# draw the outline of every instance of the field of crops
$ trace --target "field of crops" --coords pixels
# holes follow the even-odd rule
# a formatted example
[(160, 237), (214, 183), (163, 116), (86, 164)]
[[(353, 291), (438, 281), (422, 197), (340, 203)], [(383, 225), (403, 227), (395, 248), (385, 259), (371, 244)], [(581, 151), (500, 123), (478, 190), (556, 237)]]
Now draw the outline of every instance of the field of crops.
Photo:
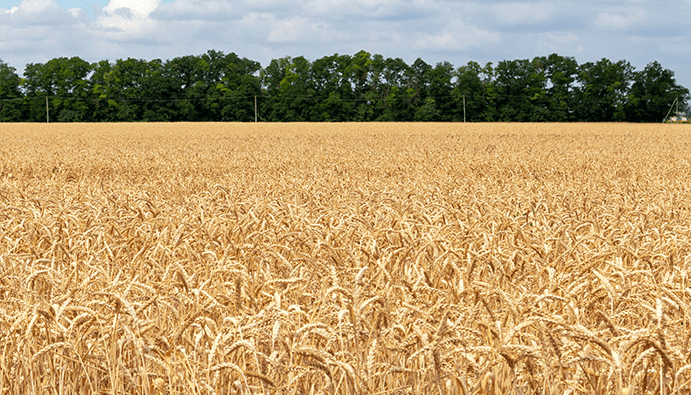
[(517, 394), (691, 394), (691, 125), (559, 124), (3, 124), (0, 130), (0, 395), (11, 394)]

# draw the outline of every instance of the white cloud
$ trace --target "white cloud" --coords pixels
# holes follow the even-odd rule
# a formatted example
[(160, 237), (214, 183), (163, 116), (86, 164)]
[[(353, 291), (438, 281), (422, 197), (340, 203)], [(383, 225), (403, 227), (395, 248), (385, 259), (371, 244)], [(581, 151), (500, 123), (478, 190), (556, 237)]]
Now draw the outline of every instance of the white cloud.
[(288, 42), (297, 41), (299, 37), (303, 36), (310, 28), (309, 20), (299, 17), (293, 17), (293, 18), (276, 22), (274, 27), (270, 33), (267, 40), (270, 42)]
[[(271, 31), (272, 27), (276, 27), (277, 23), (276, 18), (273, 14), (264, 12), (251, 12), (246, 15), (243, 18), (238, 24), (240, 30), (249, 34), (257, 41), (266, 41), (267, 32)], [(258, 38), (259, 35), (262, 39)]]
[[(6, 10), (0, 8), (0, 14), (4, 15), (0, 25), (0, 29), (11, 27), (30, 27), (34, 30), (53, 29), (78, 23), (81, 18), (81, 14), (66, 10), (62, 7), (54, 0), (23, 0), (19, 5)], [(8, 40), (10, 37), (3, 33), (0, 37), (2, 41)]]
[(570, 54), (568, 53), (579, 52), (585, 49), (581, 46), (577, 46), (580, 38), (573, 33), (569, 32), (564, 34), (560, 34), (548, 33), (539, 35), (538, 46), (542, 52), (547, 53)]
[(628, 15), (613, 14), (608, 12), (599, 14), (595, 24), (598, 26), (607, 29), (625, 29), (636, 22), (643, 19), (646, 14), (641, 8), (636, 8), (632, 14)]
[(269, 13), (249, 12), (239, 23), (246, 28), (257, 28), (257, 25), (266, 25), (271, 24), (275, 22), (275, 17), (273, 14)]
[(680, 82), (689, 84), (688, 60), (691, 56), (687, 43), (691, 42), (691, 33), (687, 27), (691, 15), (690, 0), (673, 0), (667, 8), (648, 0), (584, 0), (580, 2), (561, 0), (467, 0), (183, 0), (100, 0), (106, 7), (89, 7), (90, 0), (13, 0), (0, 4), (0, 57), (21, 72), (27, 63), (43, 62), (61, 56), (79, 56), (90, 62), (128, 57), (168, 59), (214, 49), (260, 61), (265, 66), (273, 58), (285, 56), (303, 56), (312, 60), (335, 53), (350, 54), (363, 50), (388, 57), (401, 57), (410, 63), (419, 57), (430, 63), (447, 60), (457, 66), (473, 59), (481, 63), (506, 59), (521, 59), (556, 53), (566, 56), (576, 56), (580, 63), (604, 58), (629, 60), (639, 69), (654, 59), (677, 71)]
[(364, 20), (410, 20), (421, 19), (434, 13), (431, 11), (437, 9), (437, 4), (433, 1), (424, 1), (416, 0), (412, 1), (400, 0), (307, 0), (301, 7), (301, 15), (309, 15), (331, 20), (341, 20), (351, 22), (356, 22)]
[(402, 8), (405, 6), (401, 1), (397, 0), (309, 0), (303, 5), (303, 9), (311, 14), (336, 16), (346, 14), (354, 14), (352, 13), (365, 14), (380, 13)]
[(502, 3), (494, 7), (497, 19), (501, 23), (505, 25), (531, 25), (545, 22), (551, 20), (554, 14), (554, 8), (552, 4), (548, 3)]
[(563, 44), (571, 43), (577, 41), (578, 37), (574, 34), (570, 32), (569, 33), (562, 35), (558, 35), (550, 33), (547, 33), (547, 37), (552, 41), (556, 43)]
[(128, 8), (137, 18), (145, 18), (161, 4), (161, 0), (110, 0), (108, 5), (102, 9), (107, 13), (113, 13), (117, 10), (123, 8)]
[(57, 8), (60, 6), (53, 0), (23, 0), (18, 7), (14, 7), (10, 10), (10, 14), (18, 11), (24, 13), (35, 13), (40, 12), (49, 8)]
[(267, 41), (276, 43), (289, 42), (305, 41), (336, 42), (348, 39), (348, 33), (340, 32), (330, 27), (327, 23), (321, 22), (316, 22), (297, 16), (289, 19), (281, 20), (276, 21), (273, 28), (269, 33)]
[(431, 35), (426, 33), (417, 34), (412, 43), (413, 48), (420, 49), (430, 48), (459, 50), (485, 43), (495, 43), (500, 41), (499, 33), (482, 30), (474, 26), (468, 25), (460, 19), (456, 19), (440, 32)]
[(276, 18), (274, 14), (268, 13), (249, 12), (239, 23), (243, 31), (249, 31), (254, 32), (254, 35), (261, 34), (266, 34), (266, 42), (271, 43), (319, 42), (338, 42), (348, 39), (348, 34), (335, 29), (329, 24), (325, 22), (316, 21), (298, 16), (290, 18), (280, 19)]
[(70, 8), (66, 10), (75, 18), (79, 18), (85, 12), (80, 8)]
[(208, 0), (177, 0), (172, 3), (166, 4), (160, 4), (156, 10), (149, 15), (153, 19), (163, 21), (177, 21), (198, 20), (205, 21), (222, 20), (227, 21), (234, 18), (232, 4), (226, 1)]
[(287, 5), (285, 1), (281, 0), (244, 0), (244, 4), (251, 9), (265, 9), (269, 8), (274, 9), (278, 7), (282, 8)]
[(135, 35), (151, 31), (155, 26), (155, 22), (148, 16), (161, 4), (161, 0), (110, 0), (109, 4), (103, 8), (103, 14), (98, 17), (95, 24), (102, 27), (120, 30), (121, 33), (115, 35), (121, 38), (134, 34)]

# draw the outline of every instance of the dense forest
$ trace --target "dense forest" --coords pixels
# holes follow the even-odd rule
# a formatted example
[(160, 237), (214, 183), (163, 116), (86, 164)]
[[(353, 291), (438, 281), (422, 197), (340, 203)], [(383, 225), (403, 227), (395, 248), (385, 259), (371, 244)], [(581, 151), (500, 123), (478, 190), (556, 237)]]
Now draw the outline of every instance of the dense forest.
[(255, 121), (277, 122), (310, 121), (431, 121), (600, 122), (606, 121), (661, 122), (677, 97), (684, 107), (689, 100), (689, 90), (675, 83), (673, 72), (656, 62), (649, 63), (643, 70), (636, 70), (628, 61), (613, 62), (607, 59), (580, 64), (573, 58), (554, 54), (529, 60), (505, 60), (483, 66), (473, 61), (457, 68), (447, 61), (433, 66), (418, 58), (411, 66), (399, 58), (386, 58), (363, 51), (351, 56), (337, 54), (310, 61), (302, 57), (273, 59), (265, 69), (256, 61), (212, 50), (198, 56), (184, 56), (165, 61), (133, 59), (89, 63), (77, 57), (53, 59), (45, 63), (27, 64), (22, 78), (12, 66), (0, 61), (0, 122), (46, 122), (47, 114), (51, 122), (210, 121)]

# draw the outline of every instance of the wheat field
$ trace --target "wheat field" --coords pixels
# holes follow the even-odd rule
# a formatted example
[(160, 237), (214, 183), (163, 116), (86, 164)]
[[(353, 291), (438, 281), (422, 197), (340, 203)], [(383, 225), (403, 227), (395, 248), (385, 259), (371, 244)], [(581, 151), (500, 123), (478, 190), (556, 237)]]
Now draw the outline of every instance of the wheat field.
[(3, 124), (0, 137), (0, 394), (584, 394), (691, 394), (691, 125), (567, 124)]

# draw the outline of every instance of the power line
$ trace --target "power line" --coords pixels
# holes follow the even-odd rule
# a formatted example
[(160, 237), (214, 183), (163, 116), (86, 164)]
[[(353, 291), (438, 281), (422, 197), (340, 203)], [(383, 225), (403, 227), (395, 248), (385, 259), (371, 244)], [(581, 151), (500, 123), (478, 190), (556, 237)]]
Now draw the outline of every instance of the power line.
[[(120, 102), (167, 102), (190, 101), (211, 101), (232, 100), (251, 99), (255, 98), (262, 99), (282, 99), (315, 101), (330, 99), (328, 95), (321, 96), (307, 95), (294, 96), (288, 95), (282, 95), (278, 96), (270, 95), (231, 95), (216, 97), (191, 97), (164, 99), (160, 98), (145, 98), (139, 97), (125, 98), (103, 97), (88, 98), (68, 96), (44, 95), (32, 95), (21, 97), (0, 97), (0, 101), (8, 101), (41, 100), (45, 97), (67, 101), (67, 100), (81, 102), (111, 101)], [(363, 102), (382, 101), (404, 99), (442, 99), (451, 98), (462, 101), (465, 96), (473, 96), (464, 94), (454, 95), (417, 95), (409, 97), (404, 94), (393, 96), (385, 96), (373, 99), (365, 98), (345, 98), (339, 97), (339, 101), (352, 102)], [(533, 101), (534, 95), (505, 94), (493, 93), (491, 94), (480, 94), (479, 97), (488, 101), (497, 98), (521, 98)], [(611, 98), (603, 97), (605, 98), (589, 97), (588, 100), (593, 101), (611, 101)], [(552, 98), (553, 94), (545, 91), (541, 98)]]

